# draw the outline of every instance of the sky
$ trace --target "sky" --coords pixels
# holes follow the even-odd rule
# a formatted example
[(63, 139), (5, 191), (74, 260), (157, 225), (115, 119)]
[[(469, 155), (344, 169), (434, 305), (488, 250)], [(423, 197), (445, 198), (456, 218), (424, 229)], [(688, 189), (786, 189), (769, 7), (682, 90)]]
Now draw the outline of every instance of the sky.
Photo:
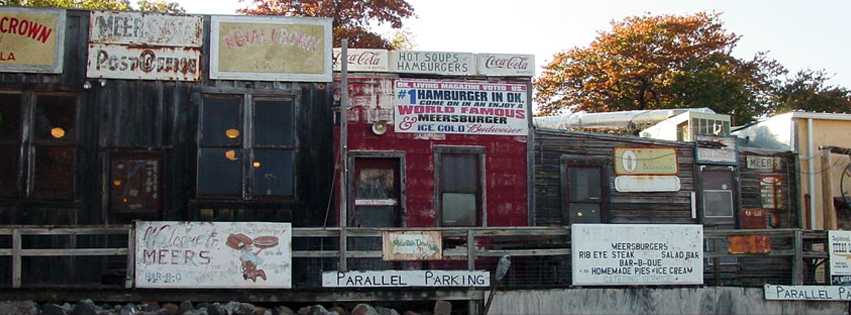
[[(851, 18), (847, 17), (851, 9), (851, 1), (843, 0), (826, 1), (812, 0), (802, 1), (752, 0), (732, 1), (665, 0), (651, 1), (636, 0), (604, 1), (572, 0), (408, 0), (418, 17), (405, 20), (405, 28), (412, 33), (416, 50), (460, 52), (534, 54), (539, 75), (543, 66), (553, 59), (554, 54), (575, 47), (587, 47), (600, 31), (610, 30), (610, 22), (645, 13), (658, 14), (690, 14), (702, 11), (723, 13), (721, 18), (727, 30), (742, 36), (732, 55), (749, 60), (759, 51), (767, 51), (769, 57), (778, 61), (793, 74), (802, 69), (824, 70), (833, 77), (828, 84), (851, 88)], [(248, 3), (235, 0), (177, 0), (189, 13), (210, 14), (234, 14), (236, 9), (246, 7)], [(383, 34), (391, 34), (388, 26), (379, 26), (376, 31)]]

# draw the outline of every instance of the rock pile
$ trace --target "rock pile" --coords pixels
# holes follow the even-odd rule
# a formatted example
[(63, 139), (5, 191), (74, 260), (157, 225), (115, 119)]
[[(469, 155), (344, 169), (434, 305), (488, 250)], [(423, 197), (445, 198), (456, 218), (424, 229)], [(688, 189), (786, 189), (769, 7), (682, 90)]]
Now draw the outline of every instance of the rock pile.
[[(194, 304), (186, 300), (180, 304), (147, 302), (138, 304), (131, 303), (120, 305), (96, 304), (90, 300), (84, 300), (74, 304), (67, 303), (60, 305), (50, 303), (40, 304), (30, 301), (14, 301), (0, 302), (0, 314), (7, 315), (401, 315), (394, 309), (364, 304), (358, 304), (349, 311), (339, 306), (334, 306), (327, 309), (321, 305), (303, 307), (295, 311), (285, 306), (266, 308), (247, 303), (231, 302), (225, 304), (217, 303), (200, 303)], [(431, 315), (431, 312), (419, 312), (407, 311), (403, 315)]]

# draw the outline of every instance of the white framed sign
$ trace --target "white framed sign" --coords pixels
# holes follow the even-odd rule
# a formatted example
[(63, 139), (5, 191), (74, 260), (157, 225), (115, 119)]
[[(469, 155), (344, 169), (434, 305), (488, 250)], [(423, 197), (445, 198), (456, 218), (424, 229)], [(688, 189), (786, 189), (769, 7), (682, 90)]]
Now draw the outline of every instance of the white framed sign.
[(496, 76), (516, 76), (531, 77), (535, 75), (535, 55), (501, 54), (476, 54), (477, 68), (478, 75)]
[(674, 192), (679, 191), (681, 187), (680, 180), (677, 176), (644, 175), (628, 175), (626, 176), (617, 176), (615, 179), (615, 187), (617, 192)]
[(830, 266), (830, 277), (832, 285), (851, 285), (851, 231), (828, 230), (828, 246)]
[(249, 288), (291, 288), (292, 258), (292, 229), (290, 223), (250, 222), (190, 222), (168, 221), (136, 221), (135, 283), (138, 288), (213, 288), (226, 289)]
[(443, 75), (474, 75), (476, 71), (473, 53), (447, 52), (421, 51), (392, 51), (390, 57), (390, 71), (398, 73), (434, 74)]
[(203, 43), (203, 16), (182, 15), (142, 12), (110, 11), (91, 11), (90, 43), (156, 46), (185, 47), (193, 47), (200, 48)]
[(682, 285), (703, 283), (703, 227), (699, 225), (601, 224), (572, 224), (571, 229), (573, 245), (571, 249), (573, 285)]
[(210, 78), (226, 80), (292, 81), (311, 82), (332, 82), (332, 18), (306, 17), (256, 16), (220, 16), (214, 15), (211, 19), (211, 37)]
[(63, 73), (66, 20), (66, 11), (62, 9), (13, 7), (1, 6), (0, 11), (0, 72), (50, 73), (54, 74)]
[(527, 88), (526, 84), (470, 82), (408, 80), (400, 79), (394, 82), (394, 112), (395, 132), (404, 133), (421, 133), (468, 134), (524, 136), (528, 134), (527, 99)]
[(695, 159), (697, 163), (727, 165), (738, 165), (737, 136), (722, 136), (706, 134), (695, 134), (696, 151), (696, 155)]
[[(387, 72), (389, 69), (389, 53), (387, 50), (377, 49), (348, 49), (347, 51), (348, 65), (347, 70), (353, 72)], [(342, 48), (333, 48), (333, 55), (334, 58), (333, 71), (342, 71), (341, 59), (342, 53)]]
[(322, 287), (328, 287), (366, 288), (371, 287), (485, 287), (490, 286), (490, 273), (485, 271), (442, 270), (383, 270), (379, 271), (358, 271), (342, 272), (334, 271), (322, 273)]
[(814, 301), (851, 301), (851, 286), (803, 286), (777, 285), (765, 284), (764, 287), (765, 300), (791, 300)]
[(90, 44), (88, 53), (87, 78), (99, 78), (143, 80), (201, 81), (201, 52), (199, 48), (151, 47), (139, 47), (127, 45), (97, 44)]
[(746, 164), (747, 168), (753, 169), (766, 170), (775, 170), (779, 168), (780, 162), (780, 157), (763, 156), (753, 155), (748, 155), (746, 158)]

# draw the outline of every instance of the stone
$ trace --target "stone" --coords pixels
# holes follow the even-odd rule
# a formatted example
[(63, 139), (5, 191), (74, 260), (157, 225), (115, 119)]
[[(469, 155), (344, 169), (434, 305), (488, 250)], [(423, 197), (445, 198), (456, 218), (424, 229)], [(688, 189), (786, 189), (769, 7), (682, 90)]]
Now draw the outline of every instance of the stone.
[(379, 315), (375, 308), (367, 304), (358, 304), (352, 309), (351, 314), (352, 315)]
[(164, 315), (177, 315), (179, 312), (179, 306), (173, 303), (164, 303), (161, 308), (160, 310), (161, 310), (159, 314)]
[(119, 315), (137, 315), (139, 312), (139, 307), (133, 304), (129, 303), (125, 305), (119, 310)]
[(334, 312), (340, 315), (348, 315), (348, 312), (344, 311), (346, 310), (339, 306), (334, 306), (328, 309), (329, 312)]
[(77, 303), (76, 305), (70, 313), (70, 315), (97, 315), (95, 309), (96, 307), (92, 301), (87, 299), (88, 300), (83, 300)]
[(207, 309), (207, 314), (210, 315), (228, 315), (228, 313), (223, 306), (217, 303), (210, 305)]
[(266, 315), (268, 311), (268, 313), (270, 315), (271, 315), (271, 311), (270, 311), (265, 308), (257, 306), (255, 306), (255, 310), (253, 314), (252, 312), (252, 315)]
[(230, 314), (237, 315), (253, 315), (256, 309), (255, 308), (252, 304), (246, 303), (239, 303), (239, 305), (234, 308), (232, 313)]
[(278, 306), (273, 309), (272, 312), (273, 315), (293, 315), (296, 313), (289, 308), (285, 306)]
[(309, 310), (307, 315), (329, 315), (329, 312), (321, 305), (314, 305), (309, 307)]
[(422, 314), (415, 312), (411, 311), (407, 311), (402, 315), (422, 315)]
[(32, 301), (10, 301), (0, 303), (0, 314), (19, 315), (29, 315), (30, 311), (33, 307), (37, 308), (37, 304)]
[(387, 308), (383, 307), (375, 307), (376, 313), (377, 311), (379, 315), (399, 315), (399, 313), (394, 309)]
[(143, 302), (141, 306), (140, 311), (157, 314), (161, 308), (159, 304), (156, 302)]
[(42, 311), (41, 315), (68, 315), (67, 311), (61, 307), (55, 304), (46, 304), (42, 305)]
[(309, 313), (310, 309), (310, 307), (308, 306), (307, 306), (300, 308), (296, 313), (296, 314), (301, 315), (307, 315)]
[(182, 302), (181, 302), (178, 308), (177, 313), (178, 315), (182, 315), (189, 311), (193, 310), (195, 309), (193, 303), (190, 301), (184, 301)]

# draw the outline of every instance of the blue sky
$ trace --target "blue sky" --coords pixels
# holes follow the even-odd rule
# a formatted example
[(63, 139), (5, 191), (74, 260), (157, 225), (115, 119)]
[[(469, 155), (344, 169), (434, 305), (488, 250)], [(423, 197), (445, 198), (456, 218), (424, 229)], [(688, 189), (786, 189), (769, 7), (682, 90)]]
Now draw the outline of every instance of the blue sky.
[[(757, 51), (769, 51), (769, 57), (777, 60), (793, 73), (803, 69), (824, 69), (834, 77), (829, 84), (851, 88), (851, 18), (847, 17), (851, 9), (851, 1), (772, 1), (766, 0), (726, 1), (670, 0), (646, 1), (524, 0), (408, 0), (419, 17), (406, 21), (406, 28), (413, 33), (417, 50), (535, 54), (537, 70), (552, 59), (553, 54), (576, 46), (585, 47), (594, 39), (598, 31), (610, 29), (610, 21), (647, 12), (654, 14), (687, 14), (701, 11), (722, 12), (722, 18), (728, 30), (743, 36), (733, 53), (737, 57), (750, 59)], [(236, 0), (176, 0), (186, 8), (188, 13), (221, 14), (234, 14), (235, 9), (247, 6), (247, 2), (240, 3)], [(390, 31), (384, 26), (379, 32), (385, 33)]]

